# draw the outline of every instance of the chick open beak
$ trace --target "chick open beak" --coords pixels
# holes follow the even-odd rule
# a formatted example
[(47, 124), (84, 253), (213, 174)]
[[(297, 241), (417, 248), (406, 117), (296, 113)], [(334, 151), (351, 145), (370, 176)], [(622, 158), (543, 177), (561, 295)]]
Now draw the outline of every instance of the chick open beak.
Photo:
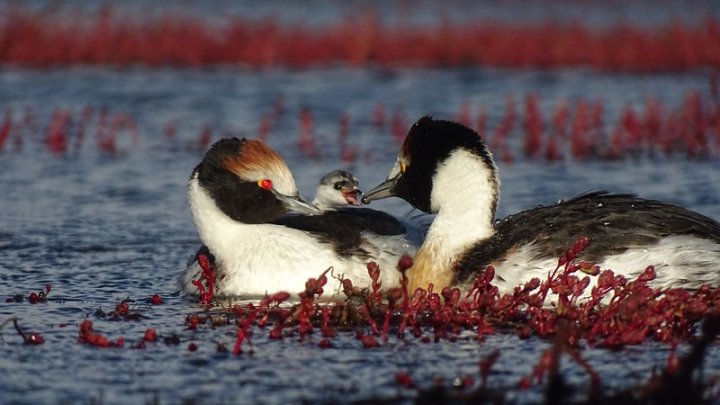
[(342, 194), (347, 203), (350, 205), (360, 206), (361, 204), (360, 200), (362, 195), (362, 191), (356, 188), (351, 189), (343, 188), (341, 191)]

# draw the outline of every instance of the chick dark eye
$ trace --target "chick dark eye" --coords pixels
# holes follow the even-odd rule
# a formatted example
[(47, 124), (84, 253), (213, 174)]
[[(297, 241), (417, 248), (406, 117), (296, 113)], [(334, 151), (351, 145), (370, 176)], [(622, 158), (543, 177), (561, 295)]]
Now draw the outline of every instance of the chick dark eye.
[(340, 190), (342, 187), (342, 183), (338, 182), (336, 183), (334, 183), (333, 188), (336, 190)]

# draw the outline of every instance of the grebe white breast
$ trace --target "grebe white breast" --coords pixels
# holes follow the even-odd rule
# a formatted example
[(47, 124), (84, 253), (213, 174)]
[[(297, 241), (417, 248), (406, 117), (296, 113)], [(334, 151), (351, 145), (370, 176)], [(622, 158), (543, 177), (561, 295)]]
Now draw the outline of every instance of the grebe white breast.
[[(188, 186), (189, 200), (192, 215), (201, 240), (214, 260), (214, 266), (217, 272), (216, 291), (219, 295), (253, 296), (282, 290), (292, 292), (301, 291), (308, 278), (317, 276), (332, 265), (335, 276), (341, 274), (360, 287), (370, 284), (366, 266), (369, 261), (376, 261), (385, 271), (381, 272), (381, 281), (385, 287), (398, 285), (398, 276), (393, 269), (401, 255), (414, 253), (417, 248), (406, 241), (403, 227), (390, 215), (370, 209), (342, 209), (325, 213), (302, 199), (299, 195), (292, 174), (281, 156), (260, 141), (231, 138), (220, 140), (211, 147), (191, 175)], [(180, 286), (184, 292), (192, 294), (198, 292), (191, 281), (198, 278), (201, 270), (197, 263), (191, 263), (180, 278)], [(329, 281), (326, 291), (340, 290), (340, 281), (328, 276)], [(289, 210), (311, 215), (286, 215)]]
[[(655, 287), (673, 287), (696, 288), (704, 284), (718, 284), (720, 280), (720, 223), (696, 212), (678, 206), (625, 194), (610, 194), (602, 191), (583, 194), (557, 204), (525, 210), (495, 223), (495, 213), (499, 198), (500, 186), (497, 169), (490, 151), (477, 133), (461, 124), (423, 117), (412, 126), (404, 141), (395, 164), (386, 181), (366, 193), (363, 203), (396, 195), (420, 210), (437, 214), (408, 274), (411, 288), (426, 287), (432, 282), (436, 288), (451, 285), (468, 287), (478, 273), (491, 264), (496, 270), (494, 282), (502, 293), (511, 292), (513, 288), (535, 277), (544, 279), (557, 264), (558, 257), (581, 236), (588, 236), (591, 242), (578, 258), (634, 279), (649, 265), (655, 265), (657, 278), (650, 284)], [(595, 283), (597, 277), (592, 277), (591, 286)]]

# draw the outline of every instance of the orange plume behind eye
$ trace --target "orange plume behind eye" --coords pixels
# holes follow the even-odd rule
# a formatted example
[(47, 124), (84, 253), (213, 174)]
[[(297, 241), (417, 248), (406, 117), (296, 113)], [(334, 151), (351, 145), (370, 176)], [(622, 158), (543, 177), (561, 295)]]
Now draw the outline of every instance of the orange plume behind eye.
[(257, 140), (243, 140), (239, 152), (236, 156), (227, 158), (224, 162), (226, 168), (240, 177), (245, 178), (251, 174), (276, 170), (283, 171), (287, 170), (283, 159), (278, 153), (271, 149), (262, 142)]

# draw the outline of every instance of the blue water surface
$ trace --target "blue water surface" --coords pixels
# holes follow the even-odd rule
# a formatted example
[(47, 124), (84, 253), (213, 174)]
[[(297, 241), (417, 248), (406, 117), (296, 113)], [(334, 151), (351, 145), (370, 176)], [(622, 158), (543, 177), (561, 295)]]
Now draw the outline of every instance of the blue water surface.
[[(186, 202), (186, 180), (205, 150), (197, 145), (202, 128), (209, 127), (214, 139), (226, 135), (257, 137), (260, 120), (282, 99), (284, 107), (267, 139), (286, 159), (304, 196), (311, 197), (320, 175), (341, 166), (352, 170), (366, 188), (385, 179), (398, 148), (387, 126), (381, 130), (372, 125), (373, 110), (381, 103), (389, 114), (400, 109), (407, 125), (425, 113), (441, 118), (454, 118), (464, 103), (487, 112), (490, 129), (502, 120), (508, 95), (520, 105), (526, 93), (536, 93), (547, 117), (561, 100), (602, 100), (609, 127), (626, 106), (641, 106), (650, 95), (669, 107), (679, 107), (688, 91), (697, 90), (708, 101), (707, 78), (703, 72), (675, 75), (609, 75), (581, 70), (552, 72), (481, 70), (372, 70), (252, 71), (229, 69), (200, 71), (79, 69), (45, 71), (7, 69), (0, 71), (0, 109), (12, 108), (15, 123), (30, 110), (37, 126), (34, 133), (27, 127), (21, 147), (9, 139), (0, 157), (0, 323), (15, 317), (26, 331), (40, 332), (45, 339), (43, 346), (24, 346), (10, 323), (0, 329), (0, 403), (249, 403), (338, 402), (386, 399), (410, 402), (416, 391), (398, 388), (393, 376), (398, 371), (408, 372), (421, 386), (430, 387), (438, 380), (449, 386), (455, 377), (477, 376), (479, 359), (496, 350), (502, 351), (488, 383), (505, 390), (508, 401), (541, 401), (542, 386), (524, 392), (515, 388), (522, 377), (528, 375), (549, 343), (535, 338), (523, 341), (513, 335), (497, 334), (479, 343), (471, 330), (454, 342), (423, 343), (412, 337), (401, 340), (394, 337), (377, 349), (363, 349), (351, 331), (332, 339), (333, 348), (319, 349), (320, 335), (269, 340), (266, 330), (256, 330), (251, 351), (238, 356), (217, 352), (217, 343), (233, 348), (236, 328), (203, 326), (197, 332), (186, 329), (185, 316), (202, 310), (195, 300), (177, 295), (175, 281), (199, 243)], [(548, 162), (518, 157), (511, 162), (499, 162), (502, 186), (499, 217), (592, 189), (629, 192), (673, 202), (720, 219), (720, 162), (716, 156), (693, 160), (682, 157), (641, 157), (612, 161), (597, 160)], [(664, 367), (670, 347), (649, 343), (615, 352), (587, 347), (581, 354), (600, 373), (605, 389), (619, 390), (647, 380), (653, 367)], [(86, 105), (95, 111), (83, 144), (60, 155), (50, 151), (43, 141), (55, 109), (66, 109), (77, 121)], [(99, 150), (93, 137), (98, 111), (104, 108), (111, 114), (125, 113), (137, 122), (140, 141), (134, 145), (128, 132), (120, 132), (116, 153)], [(302, 108), (311, 110), (321, 158), (309, 159), (296, 146)], [(125, 338), (124, 348), (99, 349), (78, 343), (78, 326), (85, 319), (93, 319), (96, 330), (112, 339)], [(337, 141), (339, 120), (344, 112), (351, 118), (349, 143), (357, 148), (359, 159), (352, 163), (342, 162)], [(98, 308), (108, 312), (125, 297), (144, 317), (136, 321), (114, 321), (94, 316)], [(5, 302), (5, 298), (42, 289), (52, 284), (49, 303)], [(568, 381), (582, 391), (588, 386), (588, 376), (568, 359), (561, 368)], [(132, 349), (147, 328), (156, 328), (161, 340), (142, 349)], [(377, 207), (403, 216), (411, 207), (398, 200), (381, 201)], [(708, 375), (718, 374), (720, 350), (713, 346), (705, 364)], [(519, 118), (509, 140), (518, 149), (523, 139)], [(146, 300), (156, 292), (164, 298), (164, 304), (153, 307)], [(165, 134), (169, 122), (178, 128), (173, 138)], [(163, 338), (177, 336), (180, 344), (164, 343)], [(197, 351), (188, 351), (189, 343), (197, 344)]]

